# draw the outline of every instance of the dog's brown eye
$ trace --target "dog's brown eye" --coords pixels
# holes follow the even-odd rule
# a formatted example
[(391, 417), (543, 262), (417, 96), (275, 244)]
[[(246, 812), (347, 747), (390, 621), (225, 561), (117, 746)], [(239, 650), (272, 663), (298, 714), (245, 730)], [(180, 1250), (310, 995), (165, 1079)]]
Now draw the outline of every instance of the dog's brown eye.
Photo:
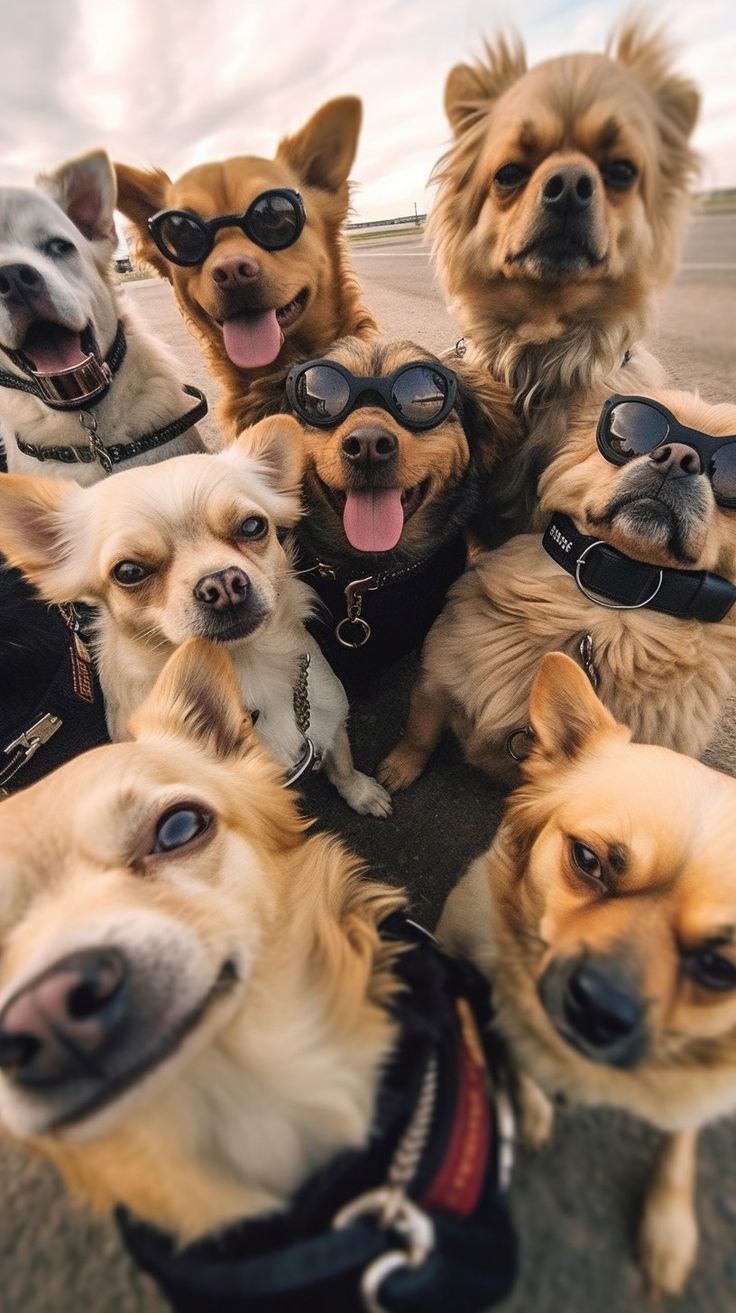
[(684, 960), (686, 972), (699, 984), (712, 991), (723, 992), (736, 989), (736, 964), (713, 949), (704, 949), (687, 953)]
[(124, 586), (133, 586), (140, 583), (154, 572), (152, 567), (133, 561), (123, 561), (117, 563), (112, 570), (113, 578), (120, 584)]
[(587, 879), (601, 882), (603, 878), (603, 869), (599, 858), (593, 850), (579, 840), (572, 840), (570, 846), (570, 855), (572, 863), (576, 870)]
[(172, 808), (161, 817), (156, 826), (153, 853), (165, 853), (185, 846), (209, 828), (213, 819), (212, 815), (198, 807), (187, 805)]
[(626, 159), (614, 159), (601, 164), (600, 172), (606, 186), (619, 190), (625, 190), (633, 184), (638, 175), (638, 170), (632, 162)]
[(258, 516), (251, 516), (242, 521), (237, 532), (237, 536), (246, 540), (253, 541), (264, 537), (268, 530), (268, 522), (264, 517)]
[(524, 183), (529, 177), (529, 169), (525, 166), (515, 163), (509, 163), (498, 170), (495, 176), (495, 182), (503, 189), (513, 189), (518, 187)]

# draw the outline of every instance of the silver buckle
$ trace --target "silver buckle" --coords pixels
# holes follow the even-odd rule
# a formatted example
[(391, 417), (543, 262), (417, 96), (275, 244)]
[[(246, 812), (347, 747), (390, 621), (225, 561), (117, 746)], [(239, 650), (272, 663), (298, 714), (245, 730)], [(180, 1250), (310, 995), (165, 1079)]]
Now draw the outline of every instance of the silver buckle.
[(421, 1266), (435, 1247), (435, 1229), (431, 1218), (409, 1198), (400, 1187), (384, 1186), (365, 1193), (342, 1208), (333, 1219), (333, 1228), (342, 1229), (364, 1216), (376, 1216), (380, 1229), (394, 1231), (405, 1243), (405, 1248), (391, 1250), (375, 1259), (364, 1271), (361, 1281), (361, 1295), (366, 1313), (390, 1313), (380, 1301), (380, 1289), (387, 1277), (393, 1272), (404, 1267), (417, 1268)]
[(607, 546), (604, 540), (596, 540), (586, 547), (576, 561), (575, 581), (579, 589), (584, 596), (593, 603), (606, 609), (621, 610), (640, 609), (650, 604), (661, 589), (663, 581), (663, 570), (659, 568), (659, 577), (656, 587), (649, 597), (636, 604), (621, 604), (609, 601), (603, 600), (598, 596), (586, 589), (581, 578), (581, 571), (588, 553), (598, 546)]

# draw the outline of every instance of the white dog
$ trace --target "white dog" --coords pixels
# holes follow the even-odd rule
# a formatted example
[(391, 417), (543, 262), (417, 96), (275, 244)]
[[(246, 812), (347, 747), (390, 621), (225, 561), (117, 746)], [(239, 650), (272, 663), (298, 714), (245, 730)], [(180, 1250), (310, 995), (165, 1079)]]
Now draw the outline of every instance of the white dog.
[(115, 174), (105, 152), (94, 151), (37, 180), (39, 189), (0, 187), (0, 424), (10, 472), (65, 475), (86, 486), (116, 469), (204, 449), (195, 425), (206, 413), (206, 401), (197, 389), (183, 387), (176, 363), (167, 350), (137, 324), (113, 283), (112, 256), (117, 241), (113, 219), (116, 197)]
[(390, 811), (390, 797), (376, 781), (354, 769), (346, 726), (348, 706), (344, 690), (304, 627), (315, 596), (293, 573), (277, 532), (293, 525), (301, 513), (298, 492), (302, 458), (299, 425), (292, 418), (278, 415), (245, 431), (233, 446), (218, 454), (185, 455), (167, 463), (166, 470), (138, 467), (85, 490), (68, 481), (7, 475), (0, 479), (0, 548), (51, 603), (83, 601), (99, 608), (94, 641), (112, 738), (126, 738), (130, 715), (148, 693), (173, 650), (191, 636), (227, 644), (239, 678), (245, 707), (251, 711), (259, 735), (278, 759), (299, 772), (308, 765), (313, 750), (337, 790), (356, 811), (385, 817)]

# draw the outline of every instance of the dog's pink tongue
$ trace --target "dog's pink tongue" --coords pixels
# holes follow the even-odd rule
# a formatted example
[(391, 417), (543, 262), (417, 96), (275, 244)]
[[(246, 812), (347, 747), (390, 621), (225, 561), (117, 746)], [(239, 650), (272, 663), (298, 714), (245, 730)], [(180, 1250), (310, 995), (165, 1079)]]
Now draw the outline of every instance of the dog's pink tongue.
[(31, 326), (22, 347), (23, 352), (33, 363), (34, 370), (42, 374), (53, 374), (80, 364), (86, 359), (86, 353), (82, 350), (80, 334), (59, 325), (40, 322)]
[(223, 323), (224, 344), (229, 357), (234, 364), (243, 368), (256, 368), (272, 363), (278, 355), (280, 349), (282, 337), (275, 309), (265, 311), (245, 312)]
[(397, 544), (403, 531), (404, 519), (400, 488), (385, 490), (373, 490), (365, 492), (348, 492), (343, 514), (343, 525), (346, 536), (353, 547), (363, 552), (382, 552), (390, 550)]

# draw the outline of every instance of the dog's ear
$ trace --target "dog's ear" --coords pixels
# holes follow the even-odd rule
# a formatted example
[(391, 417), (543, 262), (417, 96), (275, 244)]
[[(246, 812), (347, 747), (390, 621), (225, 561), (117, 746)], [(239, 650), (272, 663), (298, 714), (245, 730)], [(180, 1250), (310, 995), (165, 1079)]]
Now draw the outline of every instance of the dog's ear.
[(479, 456), (482, 467), (488, 472), (521, 438), (520, 421), (514, 410), (513, 393), (493, 378), (488, 370), (459, 358), (451, 364), (457, 379), (458, 391), (457, 410), (471, 450)]
[(253, 733), (251, 718), (242, 705), (242, 698), (231, 659), (221, 647), (193, 638), (181, 645), (169, 659), (148, 696), (131, 718), (127, 729), (136, 741), (165, 736), (191, 741), (214, 758), (221, 759), (243, 756)]
[(525, 73), (527, 67), (525, 51), (520, 38), (514, 34), (507, 37), (499, 35), (493, 44), (486, 43), (487, 64), (479, 62), (475, 65), (459, 64), (452, 68), (446, 80), (444, 95), (445, 110), (454, 133), (457, 138), (469, 127), (487, 114), (492, 104), (502, 93)]
[(609, 50), (618, 61), (632, 71), (647, 87), (658, 103), (661, 113), (660, 129), (666, 137), (678, 137), (681, 145), (686, 143), (694, 130), (699, 114), (701, 99), (698, 89), (694, 82), (673, 70), (673, 46), (662, 27), (653, 28), (645, 21), (635, 18), (625, 22), (609, 41)]
[(163, 276), (171, 280), (171, 267), (161, 254), (149, 234), (147, 224), (149, 218), (165, 207), (171, 181), (166, 173), (159, 169), (147, 171), (116, 162), (115, 167), (118, 192), (117, 205), (119, 210), (133, 224), (133, 249), (137, 260), (147, 263)]
[(84, 496), (84, 491), (71, 481), (60, 478), (40, 478), (9, 474), (0, 476), (0, 551), (11, 565), (19, 569), (47, 601), (59, 603), (82, 600), (84, 581), (75, 539), (71, 510)]
[(293, 168), (305, 184), (331, 192), (339, 192), (345, 187), (356, 153), (362, 118), (362, 105), (359, 97), (345, 96), (330, 101), (321, 107), (297, 133), (282, 140), (277, 149), (276, 158), (285, 162)]
[(598, 698), (586, 674), (572, 659), (560, 652), (551, 652), (544, 657), (531, 689), (529, 708), (529, 723), (534, 735), (534, 745), (526, 766), (532, 768), (541, 755), (548, 763), (578, 757), (594, 738), (606, 734), (616, 734), (630, 737), (630, 731), (619, 725)]
[(236, 440), (235, 449), (257, 460), (261, 469), (272, 488), (280, 493), (296, 495), (299, 491), (305, 461), (302, 429), (296, 419), (288, 415), (275, 415), (264, 419), (243, 431)]
[(84, 236), (90, 241), (118, 242), (114, 224), (114, 212), (116, 205), (116, 181), (112, 164), (105, 150), (95, 150), (62, 164), (53, 174), (40, 175), (36, 180), (40, 188), (50, 195)]

